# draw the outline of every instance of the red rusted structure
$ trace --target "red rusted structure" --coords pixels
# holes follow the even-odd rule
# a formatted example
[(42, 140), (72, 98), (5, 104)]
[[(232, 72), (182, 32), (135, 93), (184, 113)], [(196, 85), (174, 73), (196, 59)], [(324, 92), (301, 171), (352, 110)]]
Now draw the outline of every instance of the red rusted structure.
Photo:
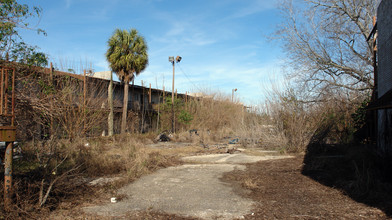
[(0, 141), (5, 143), (6, 148), (5, 153), (5, 159), (4, 157), (5, 165), (4, 178), (5, 182), (4, 187), (4, 199), (5, 209), (9, 210), (12, 203), (12, 173), (13, 145), (16, 139), (16, 126), (14, 125), (15, 117), (15, 68), (1, 67), (0, 90), (0, 118), (1, 122), (0, 127)]

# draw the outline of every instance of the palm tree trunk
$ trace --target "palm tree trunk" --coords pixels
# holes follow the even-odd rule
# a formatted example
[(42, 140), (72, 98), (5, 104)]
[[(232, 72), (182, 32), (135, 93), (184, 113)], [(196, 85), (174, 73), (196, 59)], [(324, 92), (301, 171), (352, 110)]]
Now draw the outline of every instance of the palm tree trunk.
[(113, 105), (113, 78), (112, 73), (111, 71), (110, 81), (108, 91), (108, 96), (109, 110), (110, 108), (108, 119), (108, 134), (109, 136), (113, 136), (114, 127), (113, 123), (114, 125)]
[(124, 94), (123, 109), (122, 119), (121, 126), (121, 134), (124, 134), (126, 131), (127, 114), (128, 100), (129, 81), (130, 80), (125, 80), (124, 90)]

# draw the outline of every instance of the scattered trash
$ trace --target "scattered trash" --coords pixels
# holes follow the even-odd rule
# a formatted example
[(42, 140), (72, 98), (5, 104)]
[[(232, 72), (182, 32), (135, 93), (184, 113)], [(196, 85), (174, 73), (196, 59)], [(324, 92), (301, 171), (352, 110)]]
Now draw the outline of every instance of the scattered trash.
[(206, 149), (210, 147), (209, 146), (208, 144), (200, 143), (202, 147)]
[(197, 129), (193, 129), (189, 130), (190, 135), (192, 138), (192, 134), (194, 134), (198, 136), (199, 136), (198, 131)]
[(89, 182), (88, 185), (91, 186), (100, 186), (112, 183), (116, 181), (118, 181), (122, 179), (121, 177), (114, 177), (110, 178), (100, 177), (102, 178), (95, 179)]
[(14, 158), (12, 159), (19, 159), (23, 157), (23, 155), (16, 155), (12, 157)]
[(230, 140), (229, 143), (230, 144), (237, 144), (239, 142), (239, 138), (235, 138), (235, 139)]
[(171, 141), (170, 137), (164, 133), (162, 133), (158, 135), (156, 139), (158, 141), (162, 142), (166, 142)]
[(236, 148), (229, 148), (228, 150), (227, 148), (227, 153), (232, 154), (237, 153), (235, 152), (239, 152), (241, 151)]
[(115, 197), (112, 197), (111, 199), (111, 203), (116, 203), (117, 201)]

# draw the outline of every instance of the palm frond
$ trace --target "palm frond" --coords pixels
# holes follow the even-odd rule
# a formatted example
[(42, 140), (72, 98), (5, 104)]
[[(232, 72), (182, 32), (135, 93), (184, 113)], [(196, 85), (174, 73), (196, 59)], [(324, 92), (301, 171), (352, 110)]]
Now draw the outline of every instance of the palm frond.
[(113, 72), (115, 72), (120, 79), (127, 80), (128, 82), (133, 78), (134, 74), (138, 75), (147, 67), (148, 63), (148, 48), (145, 39), (139, 35), (136, 29), (131, 29), (130, 31), (124, 30), (116, 29), (113, 35), (108, 41), (108, 49), (106, 55), (107, 61), (108, 61)]

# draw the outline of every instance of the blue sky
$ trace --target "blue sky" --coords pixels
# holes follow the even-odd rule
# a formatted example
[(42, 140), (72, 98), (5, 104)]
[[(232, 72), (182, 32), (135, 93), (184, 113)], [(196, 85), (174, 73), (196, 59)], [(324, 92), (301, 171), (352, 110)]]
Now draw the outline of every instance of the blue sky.
[(266, 37), (273, 33), (280, 21), (276, 7), (277, 0), (195, 0), (191, 1), (169, 0), (75, 0), (43, 0), (29, 1), (25, 0), (19, 2), (42, 7), (43, 11), (38, 27), (44, 29), (48, 36), (38, 35), (33, 31), (22, 31), (22, 37), (28, 43), (40, 47), (43, 52), (49, 54), (51, 61), (64, 68), (82, 69), (91, 66), (96, 71), (103, 71), (110, 70), (105, 58), (108, 40), (116, 28), (127, 29), (136, 28), (146, 40), (149, 48), (149, 67), (136, 78), (134, 83), (140, 85), (142, 79), (147, 85), (151, 83), (153, 87), (162, 89), (163, 82), (167, 90), (171, 90), (172, 68), (167, 57), (180, 55), (183, 59), (176, 67), (175, 86), (179, 92), (219, 91), (230, 96), (233, 88), (237, 88), (236, 97), (246, 104), (255, 105), (264, 99), (265, 88), (268, 88), (271, 80), (279, 79), (281, 75), (280, 66), (284, 57), (278, 43), (269, 41)]

